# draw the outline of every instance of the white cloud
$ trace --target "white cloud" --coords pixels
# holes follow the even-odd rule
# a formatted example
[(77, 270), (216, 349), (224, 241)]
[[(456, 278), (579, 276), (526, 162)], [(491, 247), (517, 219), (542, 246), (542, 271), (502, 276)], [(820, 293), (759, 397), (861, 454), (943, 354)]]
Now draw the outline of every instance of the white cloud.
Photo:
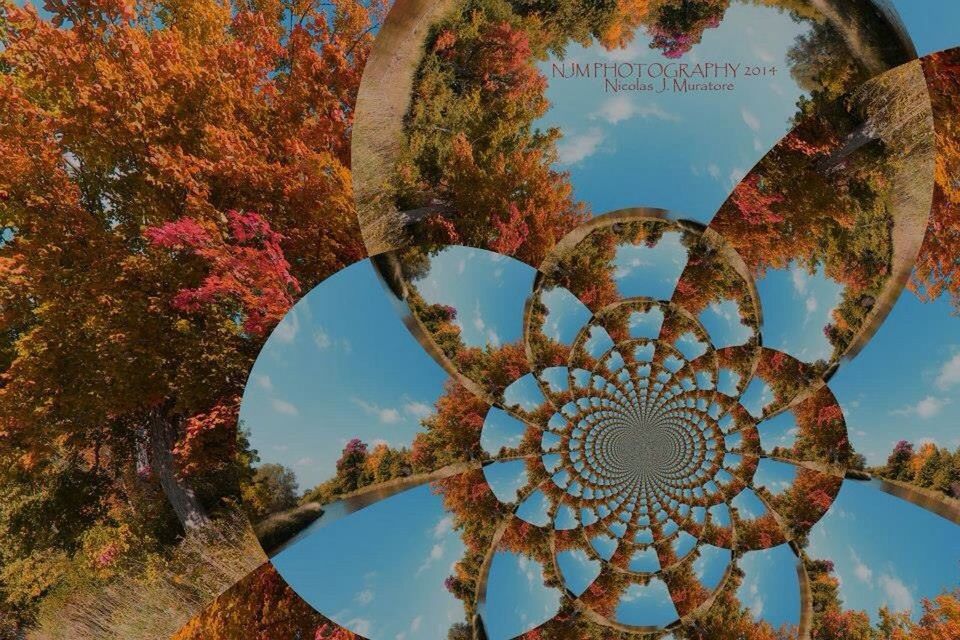
[(945, 390), (953, 386), (960, 384), (960, 352), (958, 352), (942, 366), (936, 380), (938, 387)]
[(294, 466), (300, 467), (304, 467), (309, 466), (313, 464), (313, 459), (309, 457), (303, 457), (294, 462)]
[(707, 167), (707, 171), (709, 175), (715, 179), (719, 179), (721, 172), (719, 166), (711, 162)]
[(790, 269), (791, 277), (794, 288), (797, 293), (802, 295), (806, 293), (809, 280), (809, 274), (804, 270), (796, 266), (792, 266)]
[(354, 600), (358, 603), (362, 605), (366, 605), (373, 601), (375, 595), (373, 591), (369, 589), (364, 589), (355, 595)]
[(425, 403), (417, 401), (410, 401), (404, 404), (403, 408), (405, 412), (415, 418), (420, 419), (426, 418), (433, 413), (433, 408), (429, 405)]
[(664, 121), (679, 122), (681, 118), (664, 110), (655, 104), (638, 105), (627, 95), (617, 95), (605, 101), (597, 111), (590, 115), (591, 119), (602, 119), (610, 124), (614, 124), (637, 117), (644, 119), (654, 119)]
[(539, 565), (534, 562), (532, 562), (525, 556), (520, 556), (518, 560), (518, 566), (525, 575), (530, 585), (534, 585), (539, 578), (538, 574)]
[(418, 568), (414, 576), (418, 576), (425, 571), (429, 569), (432, 564), (443, 556), (445, 550), (441, 542), (433, 545), (428, 555), (423, 562)]
[(296, 416), (300, 415), (297, 407), (291, 403), (280, 399), (271, 399), (271, 405), (274, 411), (283, 415)]
[(881, 587), (886, 595), (890, 605), (896, 611), (907, 611), (913, 609), (914, 599), (908, 588), (899, 578), (886, 574), (879, 576), (879, 583)]
[(746, 170), (738, 167), (734, 167), (730, 172), (729, 179), (731, 187), (735, 187), (745, 178), (747, 174)]
[(299, 332), (299, 321), (296, 309), (291, 309), (274, 330), (272, 337), (282, 343), (290, 344), (294, 341)]
[(314, 342), (319, 349), (324, 350), (328, 348), (332, 345), (332, 342), (329, 335), (322, 326), (315, 329), (313, 336)]
[(815, 313), (818, 308), (818, 302), (816, 298), (811, 295), (806, 299), (805, 304), (806, 311), (809, 316)]
[(369, 619), (355, 618), (348, 621), (345, 625), (346, 628), (361, 636), (370, 637), (371, 634), (372, 624)]
[(764, 599), (759, 595), (755, 595), (749, 607), (750, 610), (753, 617), (757, 620), (761, 619), (764, 608)]
[(558, 160), (560, 164), (576, 164), (596, 153), (604, 139), (604, 133), (598, 128), (592, 128), (584, 133), (571, 136), (560, 141), (557, 146)]
[(852, 548), (849, 549), (854, 565), (854, 574), (860, 581), (867, 585), (872, 585), (873, 579), (873, 572), (861, 559)]
[(601, 106), (599, 110), (590, 116), (593, 119), (599, 117), (611, 124), (615, 124), (629, 119), (634, 116), (635, 105), (629, 96), (616, 96), (604, 102)]
[(750, 129), (756, 132), (762, 127), (758, 117), (744, 107), (741, 110), (741, 115), (744, 122)]
[(911, 416), (915, 416), (924, 419), (929, 419), (938, 415), (947, 404), (949, 404), (949, 400), (945, 400), (932, 396), (927, 396), (915, 405), (908, 406), (901, 409), (895, 410), (892, 413), (896, 415)]
[(392, 408), (384, 408), (372, 403), (367, 402), (359, 398), (354, 397), (350, 400), (362, 409), (368, 414), (376, 416), (382, 424), (392, 424), (400, 421), (401, 417), (399, 410)]
[(773, 64), (776, 60), (775, 56), (768, 51), (760, 47), (754, 46), (753, 51), (754, 55), (761, 61), (767, 64)]
[(438, 521), (432, 531), (433, 538), (440, 538), (453, 530), (453, 517), (447, 516)]
[(381, 409), (378, 414), (380, 421), (386, 424), (390, 424), (398, 422), (401, 418), (400, 413), (397, 409), (391, 408), (387, 408), (385, 409)]
[(263, 374), (255, 374), (254, 377), (255, 382), (262, 388), (268, 391), (273, 391), (273, 386), (271, 378), (267, 375)]
[(644, 59), (650, 57), (650, 49), (642, 43), (642, 39), (638, 38), (621, 48), (601, 49), (600, 56), (606, 59), (619, 62), (631, 62), (637, 59)]
[(422, 623), (422, 616), (418, 615), (411, 621), (410, 630), (412, 633), (416, 633), (419, 630)]

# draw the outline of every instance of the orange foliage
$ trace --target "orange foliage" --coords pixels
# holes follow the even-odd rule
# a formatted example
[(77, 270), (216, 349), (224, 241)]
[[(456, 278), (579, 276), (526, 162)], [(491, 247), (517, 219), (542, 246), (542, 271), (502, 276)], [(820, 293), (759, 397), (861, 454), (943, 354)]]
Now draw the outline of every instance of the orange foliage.
[(278, 638), (302, 638), (306, 640), (354, 640), (359, 637), (349, 631), (338, 627), (316, 611), (293, 591), (270, 564), (266, 563), (217, 598), (173, 636), (170, 640), (233, 640), (240, 637), (249, 640), (274, 640)]

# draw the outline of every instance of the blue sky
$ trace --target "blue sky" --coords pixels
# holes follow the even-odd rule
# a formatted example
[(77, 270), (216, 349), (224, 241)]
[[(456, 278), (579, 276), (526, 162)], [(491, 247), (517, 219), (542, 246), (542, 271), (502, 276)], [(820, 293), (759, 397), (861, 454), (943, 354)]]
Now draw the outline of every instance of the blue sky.
[(785, 625), (798, 625), (800, 616), (800, 591), (797, 570), (798, 560), (786, 543), (770, 549), (747, 552), (739, 559), (739, 567), (744, 571), (744, 576), (736, 595), (741, 603), (750, 610), (755, 620), (769, 622), (775, 629)]
[(539, 625), (554, 616), (559, 608), (561, 592), (557, 589), (544, 586), (544, 571), (541, 564), (525, 556), (499, 550), (492, 559), (485, 603), (481, 604), (480, 611), (488, 638), (492, 640), (509, 640)]
[[(552, 79), (550, 61), (541, 66), (550, 81), (547, 96), (553, 107), (537, 124), (542, 127), (559, 126), (565, 135), (558, 146), (561, 169), (570, 171), (577, 196), (589, 204), (596, 214), (619, 208), (642, 205), (661, 207), (693, 219), (708, 222), (736, 184), (788, 130), (801, 91), (789, 75), (785, 55), (796, 36), (808, 29), (777, 9), (733, 3), (719, 28), (706, 30), (700, 43), (683, 59), (690, 62), (735, 61), (778, 68), (774, 78), (739, 78), (735, 92), (691, 94), (636, 92), (607, 93), (597, 79)], [(922, 55), (960, 44), (960, 4), (952, 0), (893, 0)], [(569, 62), (622, 61), (651, 62), (664, 60), (659, 52), (649, 49), (650, 38), (641, 32), (627, 49), (608, 52), (598, 45), (586, 49), (576, 44), (568, 48), (565, 60)]]
[(811, 532), (808, 552), (811, 558), (833, 560), (840, 583), (840, 596), (846, 608), (867, 611), (875, 621), (879, 608), (884, 605), (896, 610), (910, 610), (916, 617), (921, 611), (922, 599), (956, 587), (960, 579), (960, 528), (949, 521), (910, 503), (882, 492), (866, 483), (846, 480), (832, 507)]
[[(606, 93), (596, 79), (552, 79), (546, 94), (553, 107), (538, 124), (542, 127), (559, 126), (565, 135), (559, 146), (561, 168), (571, 172), (576, 195), (590, 204), (595, 214), (623, 207), (644, 205), (662, 207), (694, 220), (709, 221), (740, 179), (789, 129), (788, 119), (795, 113), (795, 102), (802, 93), (787, 73), (785, 54), (796, 36), (807, 29), (774, 8), (733, 4), (718, 29), (707, 29), (701, 42), (683, 60), (690, 62), (727, 61), (778, 67), (774, 78), (738, 78), (736, 91), (726, 93), (685, 94), (637, 92)], [(619, 60), (641, 62), (665, 61), (660, 52), (649, 49), (650, 38), (640, 32), (628, 49), (608, 52), (596, 45), (588, 49), (576, 45), (568, 48), (566, 61), (586, 62)], [(547, 62), (543, 68), (549, 79), (552, 67)]]
[(364, 260), (336, 274), (309, 293), (291, 311), (272, 334), (253, 367), (241, 407), (241, 418), (250, 432), (252, 446), (259, 451), (262, 461), (281, 463), (295, 470), (302, 490), (309, 489), (332, 475), (344, 443), (357, 436), (371, 445), (382, 440), (395, 447), (411, 444), (421, 418), (429, 414), (448, 377), (408, 332), (369, 263)]
[(452, 528), (452, 518), (443, 509), (442, 498), (425, 485), (401, 493), (331, 523), (278, 554), (272, 561), (277, 570), (299, 595), (338, 624), (368, 638), (398, 640), (433, 640), (447, 637), (447, 631), (452, 624), (465, 621), (464, 605), (447, 591), (443, 582), (452, 572), (452, 564), (461, 558), (465, 549), (459, 536)]
[(820, 359), (830, 360), (833, 349), (823, 332), (823, 327), (831, 321), (832, 311), (839, 305), (843, 287), (824, 275), (820, 266), (814, 274), (795, 264), (788, 269), (769, 271), (757, 281), (757, 288), (763, 314), (762, 336), (764, 345), (784, 352), (804, 362), (812, 363)]
[(566, 585), (574, 595), (579, 596), (588, 588), (599, 575), (602, 569), (602, 562), (591, 557), (584, 549), (574, 548), (557, 553), (557, 563)]
[(666, 584), (660, 578), (656, 577), (651, 579), (648, 585), (631, 584), (621, 597), (616, 609), (614, 618), (619, 622), (629, 625), (642, 626), (665, 626), (678, 618), (678, 614), (669, 594)]
[(960, 44), (960, 31), (957, 26), (960, 22), (960, 4), (954, 0), (889, 0), (899, 13), (921, 56), (941, 50), (954, 47)]
[(649, 247), (644, 244), (623, 244), (618, 247), (613, 261), (614, 271), (613, 276), (620, 294), (624, 297), (647, 297), (659, 300), (670, 300), (688, 260), (688, 251), (681, 243), (682, 233), (674, 231), (669, 231), (664, 233), (655, 246)]
[(540, 295), (540, 299), (547, 309), (543, 324), (543, 332), (552, 339), (567, 345), (571, 345), (579, 330), (591, 319), (592, 315), (588, 308), (572, 293), (568, 290), (559, 286), (543, 291)]
[(444, 304), (456, 308), (458, 313), (456, 322), (462, 329), (461, 337), (467, 346), (499, 345), (519, 341), (522, 336), (524, 304), (532, 292), (535, 270), (521, 262), (492, 252), (455, 245), (445, 249), (432, 258), (429, 273), (414, 284), (426, 301), (432, 304)]
[(851, 440), (855, 449), (864, 454), (870, 464), (883, 464), (897, 440), (906, 439), (917, 445), (928, 440), (953, 450), (960, 445), (960, 317), (954, 315), (945, 296), (932, 303), (922, 303), (911, 292), (904, 292), (884, 323), (866, 346), (853, 360), (844, 363), (829, 384), (844, 411)]
[(700, 314), (699, 319), (710, 337), (712, 345), (717, 349), (744, 344), (753, 334), (752, 330), (743, 324), (740, 315), (740, 311), (738, 303), (732, 300), (725, 300), (712, 303)]

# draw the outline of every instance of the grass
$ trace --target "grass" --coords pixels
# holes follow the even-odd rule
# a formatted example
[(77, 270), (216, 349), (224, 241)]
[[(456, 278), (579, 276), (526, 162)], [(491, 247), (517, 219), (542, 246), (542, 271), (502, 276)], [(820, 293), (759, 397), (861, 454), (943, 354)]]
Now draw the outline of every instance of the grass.
[(191, 532), (168, 554), (143, 561), (109, 582), (80, 585), (63, 594), (55, 594), (46, 599), (40, 613), (38, 629), (27, 634), (27, 640), (153, 640), (169, 638), (219, 595), (267, 560), (245, 515), (238, 510), (217, 518), (210, 526)]
[(254, 527), (257, 537), (267, 553), (271, 554), (321, 516), (324, 511), (318, 502), (309, 502), (280, 513), (274, 514), (258, 523)]

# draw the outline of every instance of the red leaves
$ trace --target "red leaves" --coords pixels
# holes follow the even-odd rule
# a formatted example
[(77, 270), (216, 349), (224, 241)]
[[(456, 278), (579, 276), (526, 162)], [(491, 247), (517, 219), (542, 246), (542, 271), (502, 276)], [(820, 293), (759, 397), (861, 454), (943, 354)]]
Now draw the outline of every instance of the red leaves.
[(236, 448), (236, 429), (239, 407), (239, 398), (233, 398), (216, 403), (209, 411), (194, 415), (185, 421), (184, 434), (174, 448), (174, 454), (177, 460), (180, 472), (185, 477), (201, 472), (207, 473), (223, 468), (233, 460)]
[(196, 220), (188, 218), (183, 218), (176, 222), (169, 223), (160, 227), (148, 228), (143, 235), (154, 245), (170, 249), (185, 251), (193, 250), (210, 242), (212, 237), (209, 229)]
[(494, 218), (494, 224), (497, 230), (497, 238), (491, 243), (490, 248), (495, 251), (507, 255), (513, 255), (525, 241), (530, 232), (523, 215), (514, 203), (510, 202), (506, 218)]
[(244, 331), (255, 336), (263, 335), (282, 318), (293, 302), (293, 294), (299, 291), (299, 283), (290, 273), (289, 266), (280, 247), (281, 236), (271, 230), (270, 225), (257, 214), (232, 211), (227, 213), (228, 234), (224, 235), (214, 225), (187, 218), (145, 230), (144, 235), (154, 246), (188, 254), (199, 258), (208, 266), (208, 274), (199, 286), (182, 288), (170, 302), (175, 309), (188, 313), (197, 313), (210, 304), (225, 302), (236, 307), (236, 312), (242, 315)]
[(45, 0), (43, 6), (46, 11), (52, 14), (51, 22), (57, 27), (61, 27), (66, 23), (78, 26), (89, 26), (100, 28), (113, 24), (132, 21), (136, 18), (135, 5), (134, 0)]
[(766, 194), (761, 187), (759, 175), (754, 174), (744, 179), (737, 187), (730, 198), (745, 221), (753, 225), (764, 225), (776, 223), (783, 221), (783, 217), (773, 211), (772, 206), (783, 201), (783, 196), (776, 194)]
[(483, 44), (480, 56), (479, 72), (483, 89), (502, 96), (507, 99), (513, 99), (532, 91), (542, 92), (546, 86), (546, 79), (532, 62), (532, 53), (528, 37), (524, 31), (515, 29), (506, 21), (489, 27), (481, 38)]
[(451, 53), (451, 50), (457, 42), (457, 37), (451, 30), (444, 30), (437, 38), (434, 44), (433, 51), (436, 53), (442, 53), (446, 52)]
[(841, 407), (837, 404), (832, 404), (821, 408), (818, 414), (817, 421), (818, 428), (826, 428), (831, 426), (837, 421), (843, 421), (843, 415)]

